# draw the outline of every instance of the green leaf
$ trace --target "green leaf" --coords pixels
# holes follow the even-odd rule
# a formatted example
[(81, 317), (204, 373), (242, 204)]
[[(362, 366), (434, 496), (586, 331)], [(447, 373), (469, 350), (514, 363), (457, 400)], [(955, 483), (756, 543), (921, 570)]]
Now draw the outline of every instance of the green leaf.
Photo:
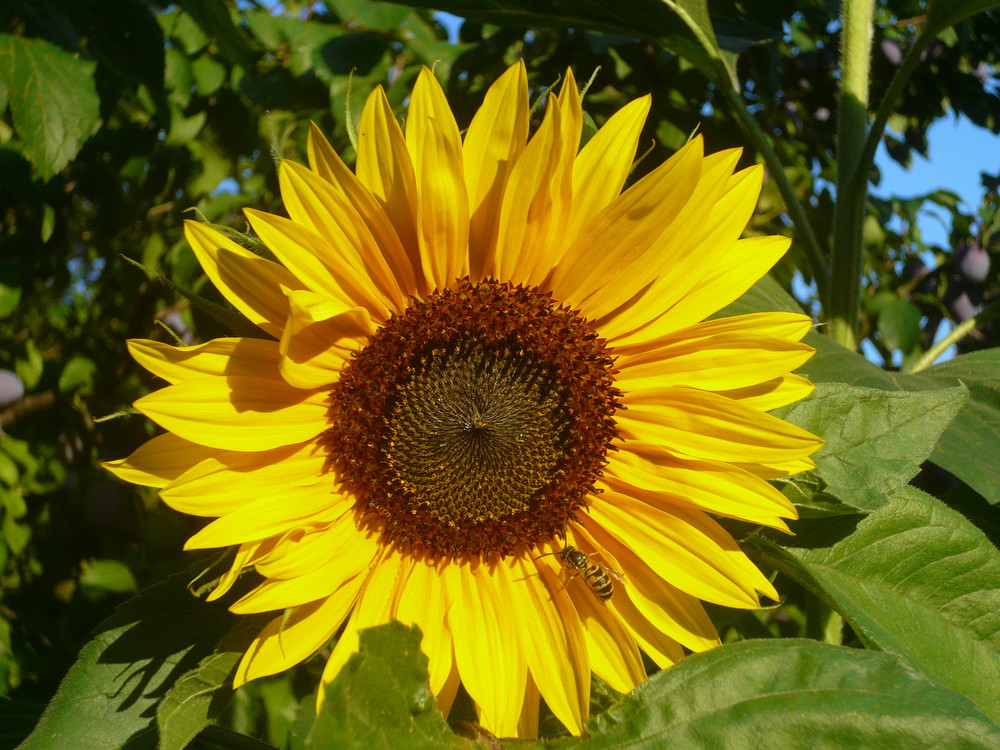
[(260, 632), (270, 615), (252, 617), (244, 617), (222, 641), (215, 652), (203, 658), (197, 667), (183, 675), (165, 695), (155, 713), (160, 736), (160, 750), (183, 750), (194, 737), (223, 713), (233, 697), (232, 677), (241, 658), (255, 636)]
[(805, 340), (818, 350), (813, 358), (800, 369), (800, 373), (814, 382), (839, 382), (885, 389), (919, 391), (959, 385), (969, 389), (969, 400), (938, 440), (929, 459), (952, 473), (993, 504), (1000, 503), (1000, 472), (996, 472), (995, 449), (1000, 442), (1000, 349), (991, 349), (961, 355), (916, 374), (884, 371), (859, 355), (848, 350), (825, 336), (810, 334)]
[(570, 3), (559, 0), (512, 0), (500, 3), (495, 0), (407, 0), (399, 4), (445, 11), (464, 18), (495, 23), (502, 26), (549, 26), (602, 31), (650, 39), (687, 58), (717, 82), (729, 85), (728, 77), (735, 74), (735, 56), (752, 44), (774, 36), (772, 31), (740, 19), (719, 19), (725, 33), (720, 37), (716, 36), (706, 0), (633, 0), (627, 3), (609, 3), (602, 0), (580, 0)]
[(868, 646), (898, 654), (907, 664), (928, 677), (974, 700), (980, 709), (995, 720), (1000, 719), (1000, 561), (1000, 553), (974, 525), (941, 502), (912, 487), (904, 486), (891, 495), (887, 504), (859, 522), (849, 535), (845, 526), (836, 524), (797, 524), (795, 539), (781, 538), (781, 547), (757, 539), (769, 562), (823, 593)]
[(36, 387), (43, 373), (45, 363), (33, 339), (28, 339), (25, 343), (23, 356), (17, 358), (14, 365), (14, 371), (24, 385), (25, 391), (30, 391)]
[(229, 62), (247, 69), (251, 69), (258, 53), (239, 26), (235, 23), (224, 0), (180, 0), (179, 5), (195, 20), (202, 31), (216, 43), (221, 56)]
[(97, 599), (107, 594), (124, 594), (137, 592), (137, 585), (134, 577), (128, 566), (117, 560), (106, 559), (92, 562), (85, 567), (78, 580), (85, 595), (92, 599)]
[(17, 286), (10, 286), (0, 283), (0, 318), (1, 320), (17, 310), (21, 296), (21, 288)]
[(395, 30), (407, 17), (411, 12), (409, 8), (391, 3), (383, 2), (373, 3), (368, 0), (330, 0), (327, 4), (336, 14), (353, 28), (358, 27), (365, 29), (387, 32)]
[(920, 379), (932, 382), (935, 387), (960, 383), (969, 388), (970, 401), (957, 416), (936, 446), (930, 458), (935, 463), (955, 475), (993, 504), (1000, 503), (1000, 474), (997, 470), (996, 451), (1000, 441), (1000, 349), (993, 348), (958, 356), (916, 375), (906, 376), (914, 382)]
[(814, 474), (823, 481), (833, 495), (857, 509), (870, 510), (882, 505), (886, 494), (908, 482), (918, 472), (920, 465), (931, 453), (938, 438), (966, 402), (967, 390), (962, 386), (917, 392), (885, 391), (831, 383), (819, 386), (810, 398), (775, 412), (779, 416), (818, 434), (826, 440), (824, 447), (813, 457), (817, 465)]
[(800, 640), (784, 639), (739, 642), (694, 655), (657, 674), (611, 710), (587, 724), (591, 738), (578, 746), (585, 749), (649, 747), (687, 749), (740, 750), (756, 745), (777, 748), (952, 748), (996, 748), (1000, 742), (1000, 729), (975, 708), (969, 700), (914, 673), (893, 656)]
[(43, 178), (48, 179), (60, 171), (75, 157), (94, 130), (99, 118), (99, 101), (93, 77), (95, 63), (78, 58), (45, 41), (0, 34), (0, 76), (5, 76), (12, 118), (25, 157), (34, 164)]
[(153, 715), (160, 700), (180, 676), (193, 669), (233, 625), (238, 617), (226, 611), (224, 603), (206, 603), (193, 597), (186, 589), (189, 573), (182, 573), (147, 589), (118, 608), (112, 616), (98, 627), (94, 639), (84, 646), (38, 724), (19, 750), (50, 750), (54, 748), (72, 748), (76, 750), (106, 750), (152, 748), (157, 745)]
[(97, 366), (92, 359), (81, 356), (75, 356), (68, 361), (60, 374), (58, 383), (59, 391), (63, 394), (68, 394), (78, 391), (88, 394), (92, 391), (94, 378), (97, 370)]
[(955, 24), (975, 14), (983, 12), (1000, 7), (1000, 0), (929, 0), (927, 7), (927, 29), (929, 33), (937, 33), (947, 27)]
[(882, 306), (878, 316), (878, 329), (884, 344), (891, 350), (901, 350), (904, 354), (910, 352), (919, 341), (921, 313), (918, 307), (910, 301), (896, 298), (888, 302)]
[(436, 701), (428, 682), (427, 658), (420, 650), (420, 629), (394, 622), (386, 625), (360, 631), (359, 652), (350, 658), (334, 681), (328, 686), (322, 707), (305, 747), (317, 750), (329, 748), (406, 748), (410, 749), (469, 748), (471, 744), (452, 734), (436, 707)]

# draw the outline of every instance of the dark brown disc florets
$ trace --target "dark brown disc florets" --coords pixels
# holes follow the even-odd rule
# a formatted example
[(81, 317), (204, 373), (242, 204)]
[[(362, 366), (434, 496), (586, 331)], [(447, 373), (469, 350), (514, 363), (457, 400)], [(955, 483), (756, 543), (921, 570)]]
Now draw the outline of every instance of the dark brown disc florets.
[(344, 370), (333, 391), (332, 426), (327, 433), (333, 464), (358, 500), (360, 509), (374, 514), (390, 541), (436, 557), (505, 556), (553, 538), (588, 500), (616, 432), (614, 417), (620, 393), (614, 386), (612, 355), (592, 327), (573, 309), (557, 305), (535, 289), (493, 281), (473, 283), (465, 279), (389, 318)]

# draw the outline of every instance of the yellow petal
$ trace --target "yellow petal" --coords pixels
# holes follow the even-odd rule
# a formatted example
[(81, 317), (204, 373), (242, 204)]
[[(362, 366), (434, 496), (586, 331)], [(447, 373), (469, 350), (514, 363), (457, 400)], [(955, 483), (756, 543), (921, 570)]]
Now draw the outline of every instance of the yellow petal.
[(252, 375), (264, 371), (274, 371), (279, 360), (278, 343), (272, 340), (245, 338), (220, 338), (198, 345), (177, 347), (151, 340), (141, 339), (130, 339), (127, 344), (130, 353), (137, 362), (154, 374), (172, 384), (211, 375)]
[(272, 536), (280, 536), (295, 528), (314, 522), (320, 523), (343, 514), (345, 508), (353, 504), (355, 498), (340, 494), (333, 488), (322, 485), (290, 486), (269, 488), (263, 496), (248, 499), (246, 503), (210, 523), (187, 540), (185, 549), (202, 549), (220, 547), (260, 540)]
[(284, 609), (329, 596), (338, 588), (353, 578), (366, 574), (378, 550), (377, 536), (359, 530), (353, 513), (346, 512), (340, 519), (332, 524), (327, 535), (337, 554), (332, 556), (324, 563), (307, 572), (288, 578), (270, 578), (231, 606), (230, 610), (238, 614), (244, 614)]
[(204, 459), (173, 480), (159, 495), (174, 510), (201, 516), (221, 516), (282, 488), (310, 486), (325, 482), (332, 486), (334, 481), (328, 466), (328, 453), (316, 441), (258, 452), (216, 451), (216, 455)]
[(528, 93), (526, 73), (523, 61), (518, 60), (488, 90), (483, 104), (474, 117), (466, 133), (463, 149), (464, 171), (469, 201), (470, 226), (469, 235), (470, 269), (474, 283), (481, 280), (494, 257), (498, 234), (502, 200), (511, 170), (524, 149), (528, 134)]
[(572, 164), (579, 144), (582, 121), (579, 111), (579, 96), (570, 74), (559, 98), (551, 95), (542, 124), (529, 142), (512, 169), (502, 202), (500, 226), (492, 272), (494, 278), (538, 284), (550, 270), (568, 219), (572, 198)]
[(417, 212), (417, 189), (414, 171), (404, 137), (382, 89), (379, 85), (369, 97), (363, 110), (358, 133), (357, 158), (356, 169), (359, 180), (370, 192), (388, 216), (405, 251), (416, 276), (415, 282), (418, 293), (426, 290), (422, 273), (416, 220)]
[(616, 490), (668, 511), (677, 504), (697, 507), (714, 514), (788, 530), (781, 518), (796, 518), (796, 511), (790, 501), (778, 490), (759, 477), (738, 467), (717, 461), (680, 459), (653, 445), (624, 442), (615, 454), (603, 480)]
[(421, 560), (415, 560), (399, 598), (395, 617), (404, 624), (417, 624), (423, 635), (421, 647), (429, 661), (430, 685), (433, 692), (437, 695), (443, 693), (454, 666), (452, 637), (446, 621), (450, 603), (447, 590), (443, 583), (441, 573), (434, 564)]
[[(582, 309), (591, 319), (598, 316), (598, 308), (613, 309), (627, 300), (649, 281), (649, 273), (655, 278), (655, 267), (666, 259), (655, 243), (687, 205), (698, 183), (702, 164), (702, 141), (697, 137), (663, 164), (630, 188), (592, 219), (587, 231), (570, 246), (554, 271), (549, 285), (557, 299)], [(581, 305), (599, 291), (602, 301), (594, 300), (584, 309)], [(637, 276), (635, 269), (641, 264), (642, 272)]]
[(815, 387), (811, 382), (800, 376), (791, 373), (782, 377), (744, 388), (718, 391), (719, 395), (738, 401), (745, 406), (763, 411), (769, 411), (799, 401), (812, 393)]
[(815, 463), (810, 457), (783, 462), (764, 462), (749, 464), (734, 463), (733, 465), (750, 472), (764, 479), (773, 479), (811, 470), (817, 468)]
[(585, 629), (585, 639), (591, 669), (596, 675), (609, 684), (611, 688), (621, 693), (628, 693), (644, 681), (646, 677), (640, 652), (634, 639), (609, 607), (588, 591), (571, 586), (568, 591)]
[(133, 405), (151, 419), (181, 437), (210, 447), (248, 451), (262, 450), (301, 443), (316, 436), (327, 427), (328, 393), (294, 389), (279, 377), (226, 376), (202, 378), (172, 385), (138, 399)]
[(328, 182), (347, 199), (367, 226), (376, 244), (388, 262), (404, 295), (415, 294), (417, 289), (413, 263), (404, 247), (394, 226), (381, 205), (350, 169), (344, 163), (330, 145), (314, 122), (310, 129), (307, 146), (310, 165), (313, 171)]
[(616, 587), (615, 594), (611, 601), (620, 605), (626, 598), (642, 617), (667, 637), (696, 652), (704, 651), (719, 644), (718, 635), (700, 600), (665, 581), (636, 551), (591, 521), (586, 523), (587, 533), (592, 535), (594, 543), (600, 546), (595, 559), (602, 559), (623, 575), (625, 583)]
[(794, 425), (711, 392), (685, 387), (668, 387), (627, 394), (623, 401), (627, 409), (618, 413), (617, 420), (623, 437), (662, 446), (671, 453), (694, 458), (740, 462), (775, 462), (800, 458), (812, 454), (822, 446), (822, 440)]
[(620, 546), (631, 550), (661, 578), (668, 580), (678, 589), (694, 597), (726, 606), (741, 608), (756, 608), (759, 603), (750, 583), (740, 578), (740, 570), (731, 559), (733, 552), (743, 554), (731, 537), (707, 534), (704, 522), (697, 527), (687, 517), (682, 519), (676, 514), (668, 514), (618, 493), (607, 492), (590, 507), (590, 519), (618, 541)]
[(583, 630), (578, 613), (564, 588), (561, 576), (547, 563), (539, 563), (514, 557), (511, 573), (515, 583), (507, 588), (511, 597), (509, 606), (519, 621), (516, 628), (532, 679), (554, 715), (575, 735), (581, 734), (589, 705), (590, 685), (590, 668)]
[(206, 601), (214, 601), (222, 597), (230, 590), (249, 563), (250, 558), (254, 555), (261, 546), (260, 542), (240, 545), (230, 567), (220, 578), (214, 589), (206, 597)]
[[(455, 658), (463, 684), (479, 709), (480, 723), (496, 736), (509, 737), (516, 734), (524, 698), (527, 672), (524, 655), (519, 641), (511, 637), (515, 627), (514, 616), (510, 609), (510, 602), (501, 595), (501, 584), (485, 564), (473, 562), (463, 565), (450, 565), (444, 568), (445, 581), (452, 604), (448, 614), (448, 623), (454, 639)], [(493, 570), (502, 570), (505, 566), (497, 565)]]
[(286, 382), (295, 387), (304, 389), (321, 388), (336, 382), (342, 369), (348, 364), (353, 353), (361, 349), (374, 327), (366, 310), (360, 307), (346, 308), (322, 295), (306, 291), (290, 291), (289, 295), (290, 309), (289, 317), (279, 345), (280, 359), (279, 370)]
[(397, 551), (385, 550), (368, 575), (354, 610), (324, 668), (317, 697), (317, 706), (322, 705), (326, 686), (335, 679), (351, 655), (358, 651), (359, 643), (358, 633), (362, 629), (385, 624), (393, 619), (397, 600), (412, 563), (412, 557), (403, 558)]
[(356, 578), (349, 581), (327, 598), (298, 607), (288, 616), (282, 615), (275, 618), (268, 624), (251, 644), (237, 668), (234, 684), (234, 689), (251, 680), (283, 671), (306, 659), (330, 640), (354, 605), (362, 581)]
[(616, 386), (627, 392), (638, 393), (645, 387), (688, 386), (717, 391), (748, 387), (780, 377), (797, 368), (812, 356), (814, 349), (807, 345), (782, 338), (756, 333), (722, 333), (707, 337), (675, 340), (635, 357), (622, 357), (619, 361), (620, 372), (616, 379)]
[(378, 322), (387, 319), (390, 313), (389, 302), (363, 267), (357, 264), (356, 251), (334, 247), (324, 238), (286, 218), (246, 208), (245, 213), (253, 229), (289, 270), (314, 292), (324, 295), (346, 307), (363, 306)]
[(787, 339), (793, 341), (800, 341), (813, 326), (812, 320), (808, 316), (797, 313), (785, 312), (759, 312), (708, 320), (674, 331), (655, 339), (643, 340), (627, 345), (616, 343), (615, 352), (621, 361), (644, 362), (658, 358), (656, 351), (659, 347), (672, 345), (680, 342), (708, 339), (714, 336), (729, 334), (758, 334)]
[(538, 737), (538, 731), (540, 708), (540, 694), (529, 672), (526, 681), (525, 698), (522, 707), (522, 711), (518, 724), (516, 737), (531, 739)]
[[(571, 212), (561, 243), (564, 249), (571, 245), (593, 218), (619, 195), (632, 167), (640, 133), (651, 104), (651, 97), (647, 95), (631, 102), (611, 116), (607, 121), (587, 143), (576, 158), (573, 167), (573, 194)], [(562, 256), (561, 251), (553, 260), (558, 263)]]
[(430, 289), (443, 289), (468, 273), (469, 206), (462, 161), (462, 144), (458, 128), (443, 92), (432, 72), (424, 66), (419, 74), (411, 96), (406, 123), (406, 140), (414, 171), (417, 190), (417, 229), (422, 267)]
[(267, 333), (278, 338), (288, 312), (287, 303), (280, 286), (292, 289), (305, 288), (290, 271), (278, 264), (262, 258), (240, 247), (220, 233), (200, 223), (186, 220), (184, 224), (185, 235), (206, 274), (215, 286), (241, 313)]
[(164, 487), (176, 479), (193, 466), (219, 452), (218, 449), (206, 447), (189, 441), (170, 433), (164, 433), (149, 440), (124, 459), (102, 462), (101, 466), (114, 474), (121, 479), (138, 485), (159, 488)]
[(370, 278), (383, 299), (397, 312), (405, 308), (406, 294), (400, 288), (391, 266), (367, 225), (343, 193), (311, 171), (296, 163), (284, 159), (281, 164), (279, 174), (283, 203), (292, 221), (307, 228), (330, 244), (337, 254), (332, 258), (319, 258), (335, 268), (347, 264), (357, 273), (363, 274)]
[[(610, 335), (614, 335), (620, 325), (617, 318), (622, 315), (629, 320), (638, 319), (645, 323), (647, 319), (654, 319), (677, 300), (682, 300), (685, 293), (713, 268), (715, 258), (720, 254), (719, 247), (736, 240), (747, 220), (740, 222), (741, 209), (752, 208), (756, 200), (756, 191), (734, 187), (750, 181), (745, 173), (735, 177), (732, 173), (740, 155), (739, 148), (704, 156), (701, 166), (701, 173), (693, 192), (674, 220), (664, 227), (642, 259), (621, 271), (621, 278), (630, 281), (611, 297), (601, 293), (587, 303), (588, 314), (603, 318), (597, 323)], [(759, 174), (762, 170), (751, 170), (750, 174)]]
[(608, 605), (643, 652), (648, 655), (657, 666), (665, 668), (679, 662), (684, 656), (683, 647), (668, 636), (640, 612), (628, 596), (618, 596), (609, 601)]
[(688, 289), (680, 301), (669, 308), (657, 295), (661, 290), (658, 284), (656, 289), (651, 289), (647, 297), (656, 302), (655, 311), (645, 311), (633, 318), (624, 316), (603, 324), (602, 331), (616, 346), (627, 346), (657, 338), (700, 321), (737, 299), (772, 268), (788, 249), (791, 240), (778, 236), (765, 236), (739, 240), (725, 248), (711, 266), (710, 273)]

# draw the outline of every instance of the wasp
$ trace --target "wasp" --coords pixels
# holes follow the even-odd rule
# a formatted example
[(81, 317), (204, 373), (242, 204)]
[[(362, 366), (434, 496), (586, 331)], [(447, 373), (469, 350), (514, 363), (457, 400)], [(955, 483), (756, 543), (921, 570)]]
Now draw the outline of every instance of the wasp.
[(588, 587), (600, 600), (605, 601), (612, 597), (614, 589), (611, 578), (623, 584), (626, 580), (615, 571), (599, 562), (592, 562), (588, 555), (573, 546), (566, 546), (563, 550), (544, 554), (535, 559), (550, 555), (555, 555), (566, 570), (574, 571), (569, 581), (582, 575)]

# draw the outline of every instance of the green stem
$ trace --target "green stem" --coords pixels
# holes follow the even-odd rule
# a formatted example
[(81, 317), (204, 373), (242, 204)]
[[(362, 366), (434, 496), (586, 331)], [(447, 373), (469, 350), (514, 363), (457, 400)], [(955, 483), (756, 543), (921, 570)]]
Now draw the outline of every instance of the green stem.
[(921, 55), (936, 35), (926, 33), (925, 29), (914, 41), (902, 60), (881, 100), (865, 142), (856, 170), (850, 177), (851, 183), (856, 183), (860, 180), (868, 181), (868, 168), (873, 163), (878, 146), (883, 136), (888, 119), (894, 111), (902, 96), (903, 90), (913, 71), (920, 62)]
[(785, 169), (768, 138), (754, 118), (749, 113), (737, 89), (719, 87), (742, 129), (762, 156), (786, 204), (787, 211), (793, 223), (796, 236), (803, 248), (812, 274), (816, 281), (820, 299), (825, 305), (827, 293), (829, 289), (829, 275), (827, 269), (827, 261), (806, 214), (803, 206), (786, 174)]
[(906, 371), (910, 373), (917, 373), (929, 367), (950, 347), (956, 344), (975, 329), (979, 325), (994, 319), (1000, 317), (1000, 302), (988, 306), (977, 315), (970, 318), (957, 325), (946, 335), (942, 337), (940, 341), (933, 345), (910, 367)]
[[(835, 207), (829, 305), (830, 335), (849, 349), (855, 349), (862, 269), (864, 208), (867, 196), (867, 169), (861, 160), (869, 128), (868, 104), (870, 61), (874, 0), (844, 0), (842, 21), (841, 82), (837, 135), (838, 152), (837, 202)], [(860, 179), (853, 179), (857, 172)]]

